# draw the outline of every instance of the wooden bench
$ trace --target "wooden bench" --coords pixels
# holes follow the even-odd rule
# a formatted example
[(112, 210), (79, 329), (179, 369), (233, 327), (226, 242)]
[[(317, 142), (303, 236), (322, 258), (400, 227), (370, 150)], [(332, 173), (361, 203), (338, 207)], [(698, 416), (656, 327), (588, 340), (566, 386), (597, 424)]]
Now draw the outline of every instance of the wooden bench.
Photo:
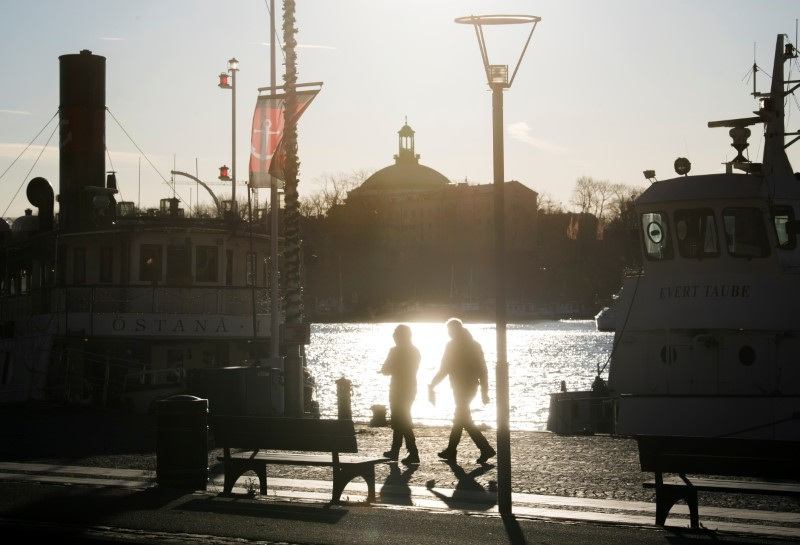
[[(655, 478), (642, 484), (646, 488), (656, 488), (656, 524), (663, 526), (670, 510), (677, 501), (684, 500), (689, 507), (691, 528), (699, 528), (698, 492), (717, 492), (743, 494), (758, 494), (800, 497), (800, 441), (766, 441), (732, 438), (716, 438), (665, 436), (636, 436), (642, 471), (654, 472)], [(689, 478), (688, 474), (710, 476), (745, 477), (749, 480), (696, 477)], [(664, 477), (664, 473), (672, 473), (678, 476)]]
[[(367, 502), (375, 502), (375, 464), (389, 462), (385, 457), (341, 456), (340, 453), (358, 453), (354, 424), (351, 420), (328, 420), (296, 418), (249, 416), (211, 416), (211, 427), (216, 445), (223, 448), (223, 455), (217, 459), (224, 464), (224, 494), (230, 494), (238, 478), (247, 471), (254, 471), (259, 480), (261, 494), (267, 494), (267, 476), (266, 465), (271, 464), (311, 466), (331, 466), (333, 473), (333, 490), (331, 503), (339, 502), (345, 486), (355, 477), (363, 477), (368, 487)], [(300, 451), (296, 452), (264, 452), (268, 451)], [(327, 454), (308, 454), (311, 452)], [(231, 451), (240, 448), (239, 452)]]

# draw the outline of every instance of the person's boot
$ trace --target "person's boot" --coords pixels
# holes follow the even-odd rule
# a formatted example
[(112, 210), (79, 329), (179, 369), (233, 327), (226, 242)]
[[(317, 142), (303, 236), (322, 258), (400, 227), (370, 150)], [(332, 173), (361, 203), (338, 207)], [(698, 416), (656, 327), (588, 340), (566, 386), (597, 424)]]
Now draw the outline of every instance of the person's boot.
[(485, 464), (488, 460), (496, 455), (496, 451), (490, 445), (488, 448), (482, 451), (480, 457), (475, 461), (479, 464)]
[(401, 460), (402, 463), (406, 465), (416, 465), (420, 464), (420, 461), (417, 450), (409, 452), (410, 453), (406, 457)]
[(406, 465), (419, 464), (420, 462), (418, 451), (416, 444), (416, 439), (412, 429), (405, 430), (404, 437), (408, 454), (401, 462)]
[(397, 461), (399, 457), (399, 453), (402, 442), (402, 433), (394, 429), (392, 444), (390, 450), (384, 452), (383, 456), (387, 458), (391, 461)]
[(438, 453), (438, 457), (446, 461), (450, 462), (454, 462), (457, 456), (457, 452), (455, 448), (448, 447), (444, 450)]

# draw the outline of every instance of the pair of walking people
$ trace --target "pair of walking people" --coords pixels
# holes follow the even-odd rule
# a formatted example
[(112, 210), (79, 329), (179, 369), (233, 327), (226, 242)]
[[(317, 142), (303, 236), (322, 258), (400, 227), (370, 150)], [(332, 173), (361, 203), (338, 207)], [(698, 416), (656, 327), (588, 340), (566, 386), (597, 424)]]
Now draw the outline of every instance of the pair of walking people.
[[(482, 348), (458, 319), (452, 318), (446, 324), (450, 340), (445, 349), (440, 368), (428, 386), (429, 399), (435, 404), (434, 388), (449, 375), (455, 403), (455, 413), (447, 447), (437, 455), (445, 461), (455, 462), (463, 430), (467, 432), (481, 452), (477, 463), (485, 463), (497, 453), (472, 420), (470, 405), (480, 387), (482, 403), (488, 403), (488, 373)], [(401, 461), (408, 465), (420, 463), (411, 416), (411, 407), (416, 396), (417, 385), (416, 377), (421, 357), (418, 349), (413, 345), (411, 330), (408, 325), (397, 325), (393, 335), (395, 345), (390, 351), (380, 373), (391, 376), (390, 387), (390, 407), (393, 436), (391, 448), (383, 454), (392, 461), (398, 460), (400, 449), (404, 440), (409, 454)]]

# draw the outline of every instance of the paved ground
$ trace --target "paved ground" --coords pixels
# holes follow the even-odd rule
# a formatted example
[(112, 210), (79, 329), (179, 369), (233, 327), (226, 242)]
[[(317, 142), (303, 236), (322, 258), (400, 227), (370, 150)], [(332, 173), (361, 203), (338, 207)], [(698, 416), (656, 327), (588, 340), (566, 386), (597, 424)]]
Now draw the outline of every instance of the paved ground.
[[(155, 418), (82, 410), (28, 406), (0, 409), (0, 492), (5, 508), (0, 514), (0, 526), (22, 524), (27, 512), (20, 514), (18, 498), (24, 494), (43, 495), (49, 498), (35, 500), (49, 505), (66, 484), (81, 487), (111, 487), (142, 498), (143, 491), (159, 489), (155, 485), (157, 423)], [(513, 432), (512, 437), (512, 478), (514, 512), (519, 520), (608, 525), (653, 529), (653, 493), (640, 485), (649, 476), (639, 470), (635, 441), (612, 436), (560, 436), (545, 432)], [(411, 510), (427, 514), (472, 514), (467, 520), (473, 525), (474, 516), (496, 516), (496, 467), (475, 464), (478, 452), (466, 436), (456, 466), (439, 462), (435, 453), (446, 445), (448, 428), (422, 427), (416, 429), (422, 462), (418, 467), (407, 468), (397, 464), (378, 466), (379, 510), (347, 510), (347, 517), (370, 517), (374, 523), (389, 524), (394, 510)], [(209, 505), (221, 533), (205, 532), (210, 535), (238, 535), (226, 513), (233, 500), (238, 509), (261, 511), (276, 501), (319, 507), (330, 497), (330, 468), (271, 467), (268, 497), (247, 494), (255, 485), (253, 478), (245, 476), (239, 481), (235, 500), (219, 497), (221, 478), (216, 449), (209, 451), (211, 481), (207, 490), (174, 497), (168, 507), (156, 501), (156, 511), (142, 506), (137, 498), (134, 509), (103, 523), (144, 532), (181, 530), (173, 509), (184, 513), (186, 506)], [(748, 538), (721, 542), (750, 543), (754, 536), (800, 540), (800, 502), (785, 499), (756, 496), (710, 494), (700, 498), (700, 518), (705, 527)], [(377, 456), (389, 447), (390, 429), (357, 425), (360, 451)], [(289, 527), (280, 539), (298, 543), (359, 542), (341, 534), (336, 540), (323, 531), (318, 540), (298, 539)], [(674, 507), (667, 524), (679, 528), (689, 525), (685, 506)], [(344, 492), (349, 501), (362, 501), (366, 486), (354, 481)], [(436, 522), (445, 528), (462, 525), (449, 516)], [(611, 534), (608, 543), (640, 542), (621, 539)], [(69, 521), (85, 517), (85, 504)], [(390, 542), (365, 535), (361, 542)], [(50, 522), (56, 530), (68, 521), (58, 519)], [(105, 537), (110, 542), (124, 540), (119, 536)], [(522, 523), (521, 533), (526, 534), (529, 522)], [(684, 543), (669, 535), (668, 543)], [(217, 539), (197, 538), (201, 541), (224, 542)], [(494, 443), (494, 433), (487, 431), (487, 437)], [(696, 535), (686, 543), (695, 543)]]
[[(0, 407), (0, 461), (64, 463), (71, 465), (156, 470), (157, 419), (152, 415), (140, 416), (75, 408), (57, 410), (51, 407), (34, 406)], [(636, 443), (632, 439), (608, 435), (561, 436), (546, 432), (512, 431), (512, 488), (514, 492), (569, 497), (654, 502), (654, 491), (642, 488), (642, 482), (653, 476), (640, 471)], [(436, 453), (446, 446), (449, 428), (417, 426), (416, 431), (422, 464), (409, 476), (408, 485), (424, 487), (434, 482), (436, 486), (455, 488), (460, 480), (448, 465), (438, 460)], [(800, 502), (772, 497), (711, 494), (701, 499), (703, 504), (719, 507), (757, 508), (800, 513)], [(465, 433), (458, 456), (459, 465), (476, 484), (487, 490), (494, 490), (497, 477), (496, 467), (481, 467), (474, 462), (479, 453)], [(391, 431), (388, 427), (371, 427), (365, 423), (357, 426), (359, 450), (366, 455), (380, 455), (389, 448)], [(329, 469), (286, 466), (270, 468), (270, 474), (279, 477), (302, 479), (329, 479)], [(213, 472), (220, 469), (216, 459), (221, 451), (209, 451), (209, 466)], [(379, 483), (389, 477), (389, 468), (377, 467)], [(493, 445), (497, 439), (491, 429), (484, 432)]]

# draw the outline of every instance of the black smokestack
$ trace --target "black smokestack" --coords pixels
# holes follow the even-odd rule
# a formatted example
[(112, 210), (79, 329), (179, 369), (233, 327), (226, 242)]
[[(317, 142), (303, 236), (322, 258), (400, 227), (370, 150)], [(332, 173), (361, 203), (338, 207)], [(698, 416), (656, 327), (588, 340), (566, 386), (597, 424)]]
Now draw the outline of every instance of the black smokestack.
[(92, 204), (93, 194), (83, 190), (87, 186), (104, 187), (105, 170), (105, 57), (94, 55), (89, 50), (83, 50), (78, 54), (60, 55), (60, 183), (59, 187), (60, 217), (60, 228), (66, 231), (74, 231), (93, 225), (94, 210)]

